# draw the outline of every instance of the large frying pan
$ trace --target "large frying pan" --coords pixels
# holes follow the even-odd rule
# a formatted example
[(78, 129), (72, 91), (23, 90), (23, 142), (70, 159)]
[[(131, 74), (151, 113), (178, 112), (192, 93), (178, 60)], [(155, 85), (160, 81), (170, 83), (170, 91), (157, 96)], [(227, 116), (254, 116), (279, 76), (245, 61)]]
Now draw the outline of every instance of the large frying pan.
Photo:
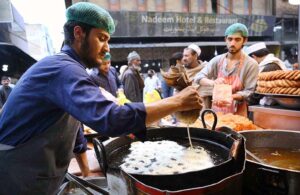
[[(197, 171), (167, 175), (128, 174), (119, 168), (123, 160), (129, 152), (130, 145), (134, 140), (127, 137), (121, 137), (106, 141), (102, 143), (100, 142), (96, 143), (95, 150), (102, 169), (105, 174), (120, 172), (120, 177), (128, 175), (134, 178), (144, 184), (162, 190), (173, 191), (192, 188), (209, 185), (220, 181), (234, 174), (243, 167), (245, 162), (243, 137), (233, 131), (226, 129), (225, 132), (211, 130), (204, 128), (190, 128), (190, 132), (193, 144), (204, 147), (211, 155), (214, 160), (215, 164), (213, 167)], [(147, 132), (147, 140), (151, 141), (166, 140), (176, 141), (178, 143), (182, 145), (189, 146), (187, 128), (181, 127), (169, 127), (167, 128), (159, 128), (149, 129)], [(213, 127), (214, 129), (218, 118), (212, 110), (206, 110), (201, 114), (203, 125), (205, 127), (204, 115), (207, 113), (213, 113), (215, 119)]]
[[(244, 189), (243, 187), (244, 193), (242, 194), (251, 195), (253, 194), (264, 195), (272, 194), (277, 195), (298, 195), (300, 191), (300, 171), (287, 169), (283, 168), (275, 167), (268, 164), (263, 164), (249, 158), (246, 163), (246, 168), (244, 176)], [(246, 146), (247, 150), (251, 151), (252, 149), (265, 148), (278, 148), (287, 149), (291, 150), (300, 149), (300, 131), (280, 130), (257, 130), (255, 131), (243, 131), (239, 132), (246, 138)]]

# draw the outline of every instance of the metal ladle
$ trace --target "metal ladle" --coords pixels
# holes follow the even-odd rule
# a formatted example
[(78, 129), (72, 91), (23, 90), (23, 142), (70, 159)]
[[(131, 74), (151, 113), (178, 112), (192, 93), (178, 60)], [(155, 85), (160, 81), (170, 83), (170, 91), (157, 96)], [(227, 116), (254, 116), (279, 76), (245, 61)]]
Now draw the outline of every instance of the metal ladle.
[(262, 164), (264, 164), (266, 163), (254, 154), (248, 150), (246, 148), (246, 151), (247, 155), (248, 155), (256, 161)]

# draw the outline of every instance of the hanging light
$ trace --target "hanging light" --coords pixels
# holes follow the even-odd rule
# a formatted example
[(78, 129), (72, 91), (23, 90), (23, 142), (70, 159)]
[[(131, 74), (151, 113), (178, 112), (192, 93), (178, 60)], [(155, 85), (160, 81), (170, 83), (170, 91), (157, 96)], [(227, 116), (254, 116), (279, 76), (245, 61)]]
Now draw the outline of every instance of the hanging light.
[(217, 49), (215, 47), (214, 56), (217, 56), (218, 54)]
[(296, 5), (300, 5), (300, 0), (289, 0), (289, 2), (288, 0), (289, 4)]
[(2, 71), (6, 72), (7, 70), (8, 72), (8, 65), (7, 64), (3, 64), (2, 67)]

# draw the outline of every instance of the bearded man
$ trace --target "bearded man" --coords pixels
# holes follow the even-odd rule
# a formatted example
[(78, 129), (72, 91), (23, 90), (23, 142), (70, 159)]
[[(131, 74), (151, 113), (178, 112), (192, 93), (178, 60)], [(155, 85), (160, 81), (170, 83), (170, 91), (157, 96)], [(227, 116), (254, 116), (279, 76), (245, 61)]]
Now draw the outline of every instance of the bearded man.
[(135, 51), (133, 51), (129, 53), (127, 58), (128, 62), (128, 66), (123, 75), (121, 79), (122, 83), (123, 83), (125, 96), (132, 102), (143, 102), (143, 93), (144, 83), (143, 79), (140, 74), (141, 66), (141, 60), (140, 55)]
[[(120, 106), (106, 97), (86, 72), (86, 68), (99, 67), (102, 63), (106, 53), (110, 51), (108, 42), (115, 29), (114, 21), (107, 11), (95, 4), (86, 2), (78, 2), (69, 7), (66, 11), (66, 22), (64, 26), (64, 45), (60, 53), (42, 59), (30, 67), (22, 76), (10, 94), (1, 112), (0, 119), (0, 181), (1, 185), (0, 194), (57, 194), (59, 187), (62, 183), (72, 157), (76, 138), (81, 122), (104, 136), (118, 136), (133, 133), (146, 137), (146, 126), (174, 112), (202, 108), (199, 93), (192, 87), (186, 88), (177, 95), (155, 102), (146, 105), (141, 102), (137, 103), (130, 103)], [(80, 147), (79, 141), (76, 146)]]
[(243, 45), (247, 42), (248, 38), (248, 29), (244, 24), (236, 23), (231, 25), (226, 29), (225, 34), (225, 41), (227, 45), (228, 52), (214, 57), (204, 69), (196, 75), (195, 81), (201, 85), (213, 86), (217, 84), (227, 84), (231, 85), (232, 91), (232, 101), (229, 106), (227, 103), (226, 105), (221, 102), (215, 102), (212, 107), (216, 111), (226, 113), (234, 113), (243, 115), (247, 115), (247, 109), (246, 100), (249, 95), (253, 93), (256, 85), (258, 72), (258, 65), (256, 61), (247, 55), (242, 51)]

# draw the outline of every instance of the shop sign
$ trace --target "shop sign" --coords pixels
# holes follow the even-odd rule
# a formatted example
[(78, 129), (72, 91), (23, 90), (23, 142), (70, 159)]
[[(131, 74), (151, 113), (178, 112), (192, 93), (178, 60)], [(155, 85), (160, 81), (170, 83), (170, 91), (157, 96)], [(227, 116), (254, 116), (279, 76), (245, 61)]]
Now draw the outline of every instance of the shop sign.
[(113, 37), (166, 37), (175, 36), (188, 37), (193, 36), (216, 37), (224, 36), (224, 32), (228, 26), (234, 23), (239, 22), (244, 24), (248, 27), (250, 36), (273, 36), (273, 27), (275, 23), (275, 17), (271, 16), (251, 15), (252, 16), (238, 15), (226, 15), (186, 13), (162, 12), (110, 12), (116, 23), (116, 31), (113, 35)]

